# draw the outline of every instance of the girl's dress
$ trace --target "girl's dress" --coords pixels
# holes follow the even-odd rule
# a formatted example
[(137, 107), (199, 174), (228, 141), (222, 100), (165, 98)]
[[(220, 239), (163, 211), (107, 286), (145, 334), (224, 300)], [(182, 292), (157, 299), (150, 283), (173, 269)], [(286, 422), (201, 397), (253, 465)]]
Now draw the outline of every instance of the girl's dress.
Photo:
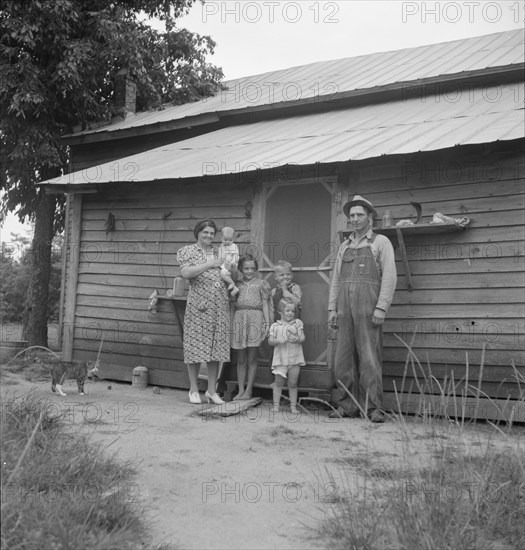
[(233, 317), (232, 336), (232, 342), (231, 347), (234, 349), (244, 349), (248, 347), (257, 347), (261, 344), (265, 337), (263, 307), (263, 302), (269, 303), (270, 297), (270, 288), (268, 282), (259, 278), (255, 278), (249, 281), (241, 281), (237, 284), (239, 291), (235, 307), (235, 312)]
[[(226, 362), (230, 360), (229, 331), (230, 318), (229, 309), (229, 301), (226, 286), (220, 276), (220, 268), (213, 268), (207, 270), (197, 277), (189, 280), (189, 290), (184, 318), (184, 331), (183, 346), (185, 363), (196, 363), (213, 361)], [(207, 262), (205, 251), (195, 244), (181, 248), (177, 253), (177, 258), (181, 268), (188, 266), (196, 266)], [(218, 257), (217, 250), (214, 246), (213, 251), (214, 258)]]
[(304, 325), (300, 319), (294, 319), (289, 322), (280, 320), (272, 324), (270, 331), (270, 336), (278, 343), (274, 348), (272, 363), (272, 372), (274, 367), (298, 365), (305, 366), (305, 361), (303, 352), (302, 343), (289, 341), (289, 331), (292, 327), (298, 333), (304, 330)]

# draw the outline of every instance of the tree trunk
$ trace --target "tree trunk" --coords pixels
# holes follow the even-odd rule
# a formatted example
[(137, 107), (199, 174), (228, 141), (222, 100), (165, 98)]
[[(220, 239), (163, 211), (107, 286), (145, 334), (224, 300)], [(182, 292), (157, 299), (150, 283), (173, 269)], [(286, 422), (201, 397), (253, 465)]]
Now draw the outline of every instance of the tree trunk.
[(43, 190), (39, 190), (38, 203), (35, 212), (35, 220), (34, 233), (31, 254), (31, 279), (27, 294), (26, 311), (24, 326), (24, 337), (28, 342), (28, 347), (37, 345), (47, 347), (47, 332), (48, 314), (47, 310), (51, 267), (51, 246), (54, 235), (53, 229), (56, 204), (56, 197), (52, 195), (46, 195)]

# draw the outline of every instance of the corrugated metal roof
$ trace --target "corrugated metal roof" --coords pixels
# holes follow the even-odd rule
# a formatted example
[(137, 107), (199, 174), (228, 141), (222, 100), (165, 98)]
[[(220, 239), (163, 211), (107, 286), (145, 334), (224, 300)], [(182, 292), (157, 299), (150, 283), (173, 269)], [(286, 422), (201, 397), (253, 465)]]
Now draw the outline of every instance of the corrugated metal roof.
[(209, 113), (254, 107), (287, 101), (320, 97), (326, 98), (334, 94), (439, 76), (517, 64), (525, 62), (523, 30), (514, 30), (460, 40), (412, 48), (336, 60), (319, 62), (232, 80), (225, 83), (229, 89), (203, 101), (177, 106), (168, 106), (163, 111), (144, 112), (129, 116), (123, 121), (91, 131), (86, 131), (76, 135), (100, 132), (110, 132), (186, 118)]
[(279, 119), (229, 127), (121, 159), (117, 163), (113, 161), (86, 172), (80, 171), (48, 181), (50, 185), (79, 184), (119, 181), (148, 181), (242, 172), (291, 164), (302, 165), (364, 159), (388, 155), (435, 150), (460, 145), (486, 143), (525, 137), (523, 97), (523, 86), (516, 84), (508, 84), (474, 89), (470, 88), (451, 90), (447, 93), (327, 112)]

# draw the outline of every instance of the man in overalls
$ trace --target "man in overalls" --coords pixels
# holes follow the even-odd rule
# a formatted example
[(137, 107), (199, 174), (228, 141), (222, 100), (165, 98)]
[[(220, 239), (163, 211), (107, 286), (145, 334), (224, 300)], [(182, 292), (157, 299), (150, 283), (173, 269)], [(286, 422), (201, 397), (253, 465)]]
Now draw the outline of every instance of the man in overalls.
[(372, 422), (383, 422), (382, 401), (382, 326), (393, 297), (397, 280), (393, 246), (388, 238), (372, 232), (373, 220), (377, 213), (372, 204), (361, 196), (357, 195), (343, 206), (343, 211), (349, 219), (353, 231), (338, 250), (331, 280), (329, 298), (329, 326), (338, 329), (338, 339), (334, 365), (336, 385), (334, 392), (334, 403), (337, 409), (330, 417), (358, 417), (360, 410), (339, 382), (346, 387)]

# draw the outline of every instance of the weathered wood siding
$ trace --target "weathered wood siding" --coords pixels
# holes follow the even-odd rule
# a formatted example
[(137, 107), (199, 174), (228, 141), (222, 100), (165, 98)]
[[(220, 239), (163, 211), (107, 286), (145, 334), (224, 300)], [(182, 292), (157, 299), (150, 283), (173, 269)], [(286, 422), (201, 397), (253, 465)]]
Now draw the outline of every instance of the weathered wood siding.
[[(83, 200), (74, 336), (74, 359), (95, 359), (101, 340), (104, 336), (101, 359), (104, 365), (104, 376), (131, 381), (132, 369), (139, 365), (148, 366), (150, 383), (182, 387), (187, 386), (187, 371), (183, 363), (182, 344), (171, 301), (159, 301), (156, 315), (148, 311), (149, 297), (156, 288), (163, 296), (173, 285), (173, 278), (179, 272), (175, 254), (180, 247), (194, 242), (193, 227), (200, 219), (213, 218), (219, 226), (230, 225), (236, 229), (236, 239), (240, 246), (250, 241), (250, 222), (245, 213), (245, 204), (251, 197), (251, 189), (225, 185), (217, 186), (184, 186), (174, 181), (170, 184), (148, 185), (108, 185), (100, 194), (84, 195)], [(110, 231), (105, 227), (110, 213), (114, 218), (114, 228)]]
[[(476, 388), (482, 374), (482, 391), (494, 399), (518, 398), (520, 391), (512, 365), (525, 377), (524, 276), (525, 245), (523, 141), (492, 146), (474, 147), (348, 163), (339, 166), (339, 191), (334, 195), (333, 226), (339, 231), (347, 228), (341, 207), (348, 198), (360, 193), (372, 201), (381, 215), (388, 208), (396, 220), (416, 217), (410, 201), (422, 203), (424, 220), (429, 222), (434, 211), (455, 217), (468, 216), (471, 221), (467, 231), (405, 238), (413, 281), (413, 291), (408, 290), (400, 253), (397, 247), (398, 287), (385, 324), (384, 385), (387, 396), (396, 390), (440, 392), (438, 385), (425, 386), (429, 371), (440, 382), (453, 379), (458, 393), (464, 388), (468, 362), (468, 384)], [(79, 217), (80, 200), (71, 203), (77, 209), (70, 215), (69, 228), (74, 243), (75, 220), (79, 220), (78, 277), (70, 264), (65, 271), (64, 322), (74, 324), (71, 346), (75, 359), (94, 359), (103, 335), (102, 360), (108, 377), (131, 381), (132, 368), (143, 363), (149, 367), (151, 383), (187, 387), (187, 372), (182, 360), (182, 346), (171, 302), (160, 300), (156, 316), (148, 311), (148, 296), (157, 288), (164, 295), (177, 271), (176, 252), (181, 246), (194, 242), (192, 230), (197, 220), (212, 217), (220, 225), (230, 224), (238, 230), (237, 241), (244, 248), (261, 229), (246, 215), (246, 204), (251, 201), (257, 209), (257, 191), (251, 186), (226, 176), (212, 184), (172, 182), (160, 184), (103, 184), (99, 193), (83, 195)], [(106, 232), (106, 223), (111, 212), (115, 219), (114, 229)], [(407, 361), (408, 343), (419, 360)], [(481, 370), (482, 346), (486, 347)]]
[[(512, 364), (525, 377), (524, 277), (525, 241), (524, 212), (524, 176), (523, 145), (522, 141), (497, 148), (467, 148), (397, 158), (397, 162), (387, 161), (354, 163), (352, 169), (341, 176), (342, 187), (349, 196), (360, 193), (372, 201), (380, 216), (389, 208), (394, 219), (415, 219), (415, 211), (409, 201), (421, 202), (425, 222), (431, 221), (433, 213), (438, 212), (457, 218), (468, 216), (471, 223), (466, 231), (406, 238), (405, 242), (413, 281), (413, 291), (408, 290), (399, 248), (396, 248), (398, 283), (393, 303), (384, 326), (384, 388), (386, 392), (400, 391), (404, 384), (404, 390), (419, 393), (420, 389), (434, 393), (440, 393), (437, 383), (428, 388), (429, 370), (441, 382), (454, 379), (458, 396), (464, 388), (468, 362), (468, 383), (477, 388), (482, 373), (482, 391), (494, 399), (518, 398), (520, 391)], [(407, 362), (407, 346), (403, 343), (410, 344), (421, 365), (416, 360)], [(486, 346), (481, 373), (482, 346)]]

